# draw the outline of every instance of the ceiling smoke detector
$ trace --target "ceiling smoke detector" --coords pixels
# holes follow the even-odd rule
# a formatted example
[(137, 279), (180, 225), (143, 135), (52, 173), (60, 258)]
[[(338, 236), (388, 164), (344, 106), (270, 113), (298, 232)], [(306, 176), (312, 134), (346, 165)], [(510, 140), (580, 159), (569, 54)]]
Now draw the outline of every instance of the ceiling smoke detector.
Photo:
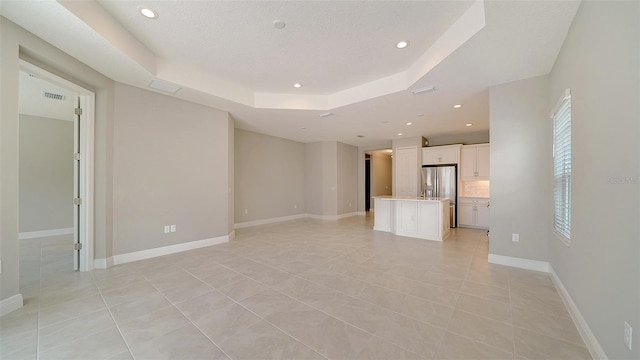
[(286, 23), (282, 20), (277, 19), (279, 20), (273, 20), (273, 27), (276, 29), (280, 30), (285, 28), (286, 27)]
[(418, 95), (426, 93), (433, 92), (437, 90), (435, 86), (431, 86), (431, 87), (422, 88), (413, 90), (411, 91), (414, 95)]

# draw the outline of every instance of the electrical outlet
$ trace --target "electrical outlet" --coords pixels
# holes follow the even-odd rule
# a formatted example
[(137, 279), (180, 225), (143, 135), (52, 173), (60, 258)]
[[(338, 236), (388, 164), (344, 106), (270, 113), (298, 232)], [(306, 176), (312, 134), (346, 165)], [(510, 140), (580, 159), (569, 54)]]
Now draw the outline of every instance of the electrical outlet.
[(632, 328), (629, 323), (625, 321), (624, 324), (624, 342), (626, 346), (627, 346), (629, 350), (632, 350)]
[(248, 214), (248, 209), (244, 209), (244, 214)]
[(165, 226), (164, 227), (164, 233), (166, 234), (170, 232), (170, 227), (171, 226), (167, 225)]
[(2, 272), (2, 262), (0, 259), (0, 275)]
[(297, 209), (297, 204), (294, 204), (294, 209)]
[(353, 204), (349, 203), (349, 207), (353, 206), (351, 205)]
[(515, 233), (513, 233), (512, 236), (512, 242), (519, 242), (519, 234)]
[(172, 233), (176, 232), (176, 225), (170, 225), (170, 232)]

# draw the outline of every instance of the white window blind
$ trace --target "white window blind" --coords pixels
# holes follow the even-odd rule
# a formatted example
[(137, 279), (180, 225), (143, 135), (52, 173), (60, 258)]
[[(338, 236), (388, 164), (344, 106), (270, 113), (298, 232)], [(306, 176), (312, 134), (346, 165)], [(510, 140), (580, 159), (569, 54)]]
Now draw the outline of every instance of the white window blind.
[(553, 153), (554, 175), (554, 230), (565, 244), (568, 246), (571, 238), (571, 184), (572, 162), (571, 137), (571, 98), (570, 91), (567, 89), (552, 115), (553, 123)]

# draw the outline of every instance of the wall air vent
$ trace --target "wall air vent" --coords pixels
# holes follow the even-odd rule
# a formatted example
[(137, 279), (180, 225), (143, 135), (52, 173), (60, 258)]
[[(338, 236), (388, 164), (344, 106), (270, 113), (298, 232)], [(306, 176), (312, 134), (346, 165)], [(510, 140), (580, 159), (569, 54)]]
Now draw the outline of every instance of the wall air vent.
[(417, 89), (411, 91), (414, 95), (418, 95), (426, 93), (433, 92), (437, 90), (434, 85), (430, 87)]
[(178, 86), (170, 83), (153, 79), (149, 85), (150, 88), (164, 92), (174, 94), (179, 90), (182, 88)]
[(57, 94), (45, 91), (43, 91), (43, 95), (46, 99), (47, 98), (55, 100), (65, 100), (66, 96), (65, 95)]

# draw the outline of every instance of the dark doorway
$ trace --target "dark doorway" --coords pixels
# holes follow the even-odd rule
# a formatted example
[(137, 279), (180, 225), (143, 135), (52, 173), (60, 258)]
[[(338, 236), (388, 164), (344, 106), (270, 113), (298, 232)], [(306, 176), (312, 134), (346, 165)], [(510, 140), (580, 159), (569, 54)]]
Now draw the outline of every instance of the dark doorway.
[(371, 157), (369, 154), (365, 154), (365, 211), (370, 211), (371, 199)]

